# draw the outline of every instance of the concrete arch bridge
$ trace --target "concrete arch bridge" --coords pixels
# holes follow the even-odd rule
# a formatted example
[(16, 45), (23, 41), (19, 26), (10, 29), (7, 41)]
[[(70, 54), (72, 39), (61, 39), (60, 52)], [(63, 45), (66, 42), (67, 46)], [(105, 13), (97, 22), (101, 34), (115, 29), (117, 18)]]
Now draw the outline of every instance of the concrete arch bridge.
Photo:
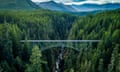
[(96, 44), (102, 40), (22, 40), (19, 42), (23, 43), (27, 43), (25, 42), (30, 43), (30, 44), (33, 48), (34, 45), (38, 45), (41, 50), (42, 51), (43, 51), (53, 48), (63, 48), (61, 49), (66, 48), (72, 49), (78, 51), (82, 48), (88, 48), (92, 46), (92, 44)]

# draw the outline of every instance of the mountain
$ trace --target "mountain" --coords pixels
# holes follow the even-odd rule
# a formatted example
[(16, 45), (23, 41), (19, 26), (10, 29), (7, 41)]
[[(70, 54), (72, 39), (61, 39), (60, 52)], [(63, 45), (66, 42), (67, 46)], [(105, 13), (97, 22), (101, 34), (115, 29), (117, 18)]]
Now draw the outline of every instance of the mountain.
[(0, 9), (33, 9), (38, 8), (37, 5), (30, 0), (0, 0)]
[(90, 3), (77, 5), (74, 4), (70, 5), (66, 5), (61, 3), (57, 3), (53, 1), (47, 1), (49, 2), (35, 3), (40, 7), (46, 9), (59, 11), (66, 12), (89, 12), (98, 11), (111, 10), (120, 8), (120, 3), (114, 3), (100, 4), (102, 5), (98, 4), (88, 4)]
[(37, 3), (39, 2), (35, 3), (40, 7), (46, 9), (58, 11), (66, 11), (64, 12), (68, 11), (70, 12), (73, 11), (75, 10), (70, 6), (65, 5), (61, 3), (57, 3), (53, 1), (49, 1), (47, 2)]
[(71, 8), (75, 8), (77, 12), (81, 12), (92, 11), (105, 10), (111, 10), (120, 8), (120, 3), (109, 3), (105, 4), (100, 4), (102, 5), (96, 4), (89, 4), (75, 5), (69, 5), (73, 7)]

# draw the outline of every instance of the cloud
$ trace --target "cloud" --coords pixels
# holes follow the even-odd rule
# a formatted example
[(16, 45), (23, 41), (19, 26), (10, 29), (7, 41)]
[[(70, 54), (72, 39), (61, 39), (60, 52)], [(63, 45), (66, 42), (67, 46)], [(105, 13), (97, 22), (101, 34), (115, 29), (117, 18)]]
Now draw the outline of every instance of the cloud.
[(89, 3), (94, 4), (104, 4), (109, 2), (103, 1), (95, 1), (87, 0), (85, 1), (77, 2), (65, 3), (63, 4), (69, 5), (73, 4), (78, 5), (84, 4), (87, 3), (91, 4)]
[(65, 3), (70, 3), (74, 1), (70, 0), (53, 0), (56, 2)]
[(73, 2), (78, 2), (85, 1), (87, 0), (73, 0)]
[(52, 0), (31, 0), (34, 2), (45, 2), (50, 1)]
[(72, 0), (31, 0), (34, 2), (41, 2), (54, 1), (60, 3), (69, 3), (74, 1)]
[(74, 1), (70, 3), (63, 3), (69, 5), (74, 4), (78, 5), (88, 3), (96, 4), (100, 4), (113, 3), (120, 3), (120, 0), (85, 0), (87, 1), (82, 1), (76, 2)]
[[(91, 3), (99, 4), (112, 3), (120, 3), (120, 0), (52, 0), (53, 1), (60, 3), (69, 4), (78, 4)], [(34, 2), (42, 2), (51, 1), (51, 0), (31, 0)]]

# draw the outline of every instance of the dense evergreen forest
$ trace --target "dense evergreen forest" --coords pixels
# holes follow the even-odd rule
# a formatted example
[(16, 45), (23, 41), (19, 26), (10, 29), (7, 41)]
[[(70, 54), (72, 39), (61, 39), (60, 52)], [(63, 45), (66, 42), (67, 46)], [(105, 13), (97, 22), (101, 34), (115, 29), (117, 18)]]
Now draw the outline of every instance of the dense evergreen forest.
[(28, 43), (20, 43), (20, 40), (31, 39), (35, 40), (37, 39), (44, 40), (48, 39), (53, 40), (57, 39), (62, 40), (67, 39), (82, 40), (84, 39), (93, 40), (97, 39), (102, 40), (100, 41), (102, 42), (93, 44), (88, 48), (81, 48), (79, 52), (75, 52), (74, 50), (69, 49), (65, 49), (67, 55), (64, 56), (64, 61), (62, 66), (63, 68), (62, 72), (120, 72), (120, 19), (120, 10), (116, 10), (104, 12), (97, 14), (93, 15), (89, 15), (81, 17), (76, 16), (64, 13), (48, 11), (46, 10), (35, 10), (31, 11), (23, 10), (1, 10), (0, 13), (0, 72), (54, 72), (53, 65), (54, 67), (55, 61), (55, 53), (57, 53), (59, 49), (54, 48), (41, 52), (40, 48), (36, 44), (32, 49), (30, 44)]

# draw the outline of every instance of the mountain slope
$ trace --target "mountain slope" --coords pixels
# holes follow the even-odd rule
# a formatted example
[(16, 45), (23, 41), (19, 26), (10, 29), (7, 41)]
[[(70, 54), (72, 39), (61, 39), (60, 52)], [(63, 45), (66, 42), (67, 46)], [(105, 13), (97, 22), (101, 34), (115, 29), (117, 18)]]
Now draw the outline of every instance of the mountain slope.
[(46, 9), (58, 11), (74, 11), (74, 9), (72, 7), (64, 5), (64, 4), (53, 2), (55, 1), (47, 1), (49, 2), (36, 3), (39, 7)]
[(0, 9), (32, 9), (37, 8), (37, 5), (35, 4), (30, 0), (0, 0)]
[[(77, 62), (76, 65), (74, 63), (72, 68), (79, 72), (84, 72), (83, 68), (86, 69), (91, 72), (107, 72), (111, 71), (116, 72), (120, 72), (120, 70), (117, 68), (120, 68), (120, 36), (120, 10), (117, 10), (113, 11), (105, 12), (94, 15), (81, 17), (79, 19), (74, 22), (70, 32), (69, 39), (78, 40), (82, 40), (86, 39), (89, 40), (100, 39), (101, 41), (97, 46), (97, 43), (94, 43), (88, 44), (89, 45), (85, 48), (81, 49), (81, 51), (78, 57), (79, 57)], [(111, 66), (114, 66), (114, 68), (111, 68)], [(83, 62), (88, 62), (88, 64)], [(88, 65), (90, 66), (88, 69)], [(71, 71), (67, 71), (65, 72), (69, 72)], [(74, 62), (77, 60), (73, 59), (76, 60), (72, 62)], [(70, 57), (72, 58), (71, 55)], [(102, 68), (99, 67), (101, 66)], [(102, 62), (101, 60), (102, 58)], [(66, 61), (68, 61), (67, 59)], [(89, 62), (90, 60), (90, 64)], [(93, 65), (90, 65), (91, 64)]]

